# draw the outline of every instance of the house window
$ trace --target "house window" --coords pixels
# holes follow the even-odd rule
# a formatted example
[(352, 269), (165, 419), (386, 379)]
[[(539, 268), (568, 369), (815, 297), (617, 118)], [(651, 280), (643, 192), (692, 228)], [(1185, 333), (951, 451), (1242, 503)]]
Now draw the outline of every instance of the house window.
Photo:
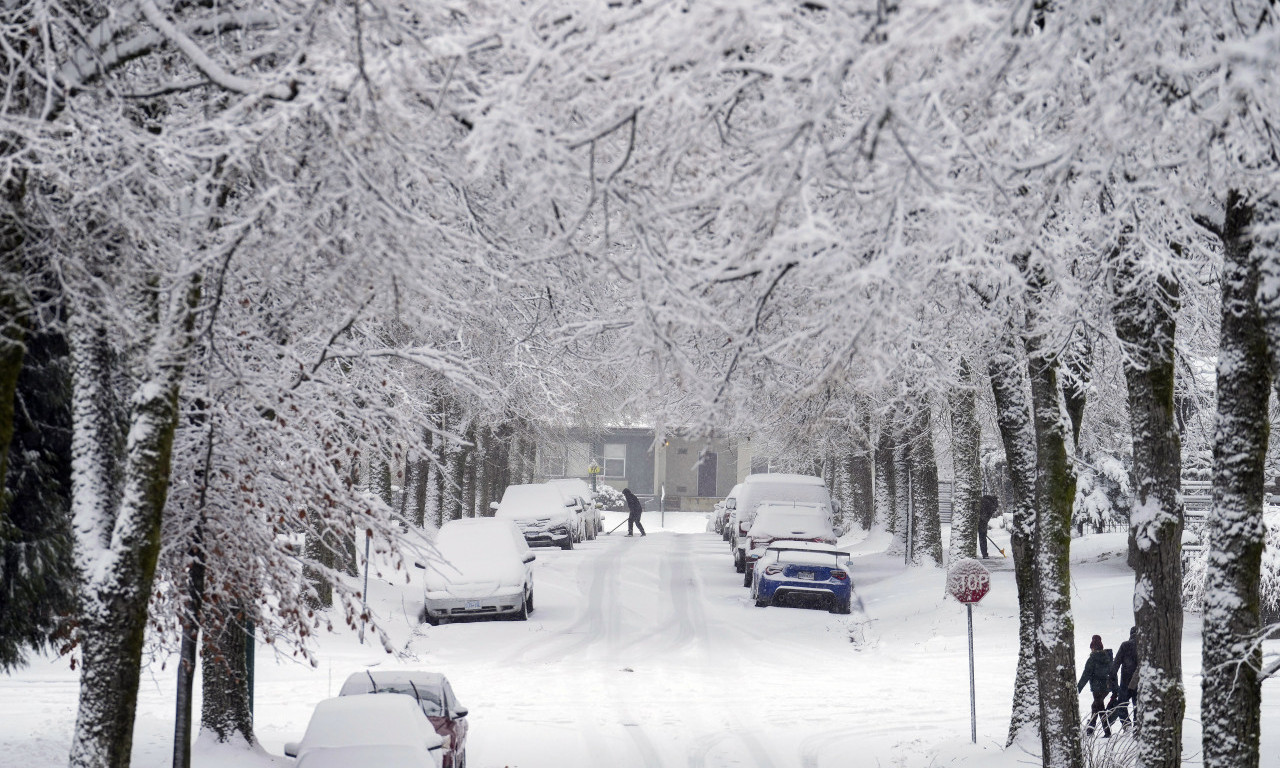
[(678, 449), (677, 450), (677, 455), (687, 455), (688, 453), (688, 449), (686, 448), (680, 448)]
[(602, 454), (598, 462), (603, 470), (602, 477), (612, 479), (624, 479), (626, 475), (626, 444), (604, 444)]

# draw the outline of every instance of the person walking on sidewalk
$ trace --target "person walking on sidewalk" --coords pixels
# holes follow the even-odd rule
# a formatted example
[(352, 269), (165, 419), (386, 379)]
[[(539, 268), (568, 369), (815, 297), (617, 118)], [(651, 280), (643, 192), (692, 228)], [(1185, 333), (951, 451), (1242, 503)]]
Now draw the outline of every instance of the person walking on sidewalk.
[(629, 511), (627, 536), (633, 536), (633, 527), (639, 529), (641, 536), (646, 536), (646, 532), (640, 520), (643, 509), (642, 504), (636, 495), (628, 488), (624, 488), (622, 492), (624, 496)]
[(1100, 719), (1105, 739), (1110, 737), (1110, 725), (1106, 712), (1106, 697), (1113, 692), (1116, 687), (1111, 671), (1112, 651), (1104, 649), (1100, 635), (1093, 635), (1090, 645), (1091, 652), (1077, 686), (1079, 694), (1088, 685), (1093, 696), (1090, 718), (1085, 733), (1091, 736), (1095, 730), (1095, 725)]

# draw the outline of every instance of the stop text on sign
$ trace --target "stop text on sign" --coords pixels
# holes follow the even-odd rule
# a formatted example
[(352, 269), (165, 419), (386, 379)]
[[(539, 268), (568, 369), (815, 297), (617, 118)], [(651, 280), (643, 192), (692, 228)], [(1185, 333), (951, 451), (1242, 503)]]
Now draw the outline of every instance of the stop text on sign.
[(967, 558), (957, 562), (948, 570), (947, 587), (947, 592), (960, 602), (968, 604), (979, 602), (989, 591), (991, 580), (991, 573), (977, 559)]

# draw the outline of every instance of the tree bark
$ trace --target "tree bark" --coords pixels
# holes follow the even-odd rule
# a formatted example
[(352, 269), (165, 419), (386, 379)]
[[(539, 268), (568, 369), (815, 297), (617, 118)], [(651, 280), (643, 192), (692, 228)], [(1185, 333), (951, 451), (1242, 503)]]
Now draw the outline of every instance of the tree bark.
[(1113, 282), (1117, 296), (1112, 312), (1117, 335), (1123, 346), (1133, 449), (1133, 481), (1137, 503), (1131, 517), (1128, 563), (1135, 571), (1134, 613), (1138, 634), (1139, 682), (1143, 716), (1136, 720), (1139, 764), (1147, 768), (1175, 768), (1181, 764), (1182, 722), (1186, 710), (1181, 661), (1183, 627), (1181, 541), (1185, 516), (1180, 494), (1181, 448), (1174, 407), (1176, 314), (1179, 307), (1180, 285), (1173, 274), (1146, 275), (1139, 264), (1140, 252), (1122, 243), (1115, 257)]
[(92, 349), (77, 355), (77, 416), (75, 445), (77, 488), (77, 559), (83, 570), (80, 575), (82, 666), (79, 706), (69, 763), (74, 768), (125, 768), (130, 760), (142, 651), (153, 578), (159, 551), (161, 522), (168, 488), (172, 446), (178, 418), (178, 396), (182, 370), (190, 351), (195, 308), (200, 292), (199, 279), (193, 279), (181, 304), (164, 313), (145, 366), (146, 378), (134, 393), (120, 503), (108, 511), (97, 497), (101, 494), (101, 468), (88, 466), (102, 449), (87, 447), (103, 437), (93, 433), (101, 390), (108, 388), (110, 371), (94, 363)]
[(897, 525), (894, 449), (892, 430), (888, 419), (884, 419), (878, 437), (874, 460), (875, 474), (875, 515), (885, 530), (891, 533), (895, 532)]
[(931, 411), (927, 403), (919, 408), (913, 418), (909, 448), (911, 457), (910, 461), (913, 522), (913, 540), (912, 562), (919, 565), (929, 559), (937, 565), (942, 565), (943, 559), (942, 550), (937, 467), (932, 434)]
[(255, 743), (249, 681), (248, 659), (250, 650), (246, 608), (243, 602), (237, 600), (215, 612), (208, 612), (207, 629), (202, 649), (202, 702), (201, 729), (210, 732), (219, 744), (241, 740), (250, 745)]
[(999, 349), (991, 356), (988, 369), (996, 407), (998, 425), (1005, 451), (1010, 491), (1007, 501), (1012, 512), (1011, 547), (1019, 605), (1019, 648), (1011, 718), (1006, 746), (1039, 737), (1040, 728), (1040, 697), (1036, 663), (1037, 595), (1039, 579), (1035, 557), (1035, 539), (1038, 515), (1035, 500), (1035, 481), (1037, 470), (1036, 446), (1025, 369), (1021, 361), (1021, 342), (1012, 334), (1005, 334)]
[[(1204, 765), (1208, 768), (1256, 768), (1259, 764), (1261, 684), (1258, 674), (1261, 664), (1259, 580), (1266, 532), (1262, 516), (1265, 484), (1264, 465), (1268, 441), (1268, 399), (1271, 387), (1266, 340), (1259, 308), (1260, 271), (1251, 240), (1254, 206), (1234, 190), (1229, 192), (1222, 234), (1224, 256), (1219, 356), (1217, 370), (1217, 419), (1214, 442), (1213, 507), (1208, 520), (1208, 557), (1203, 618), (1202, 707)], [(1268, 298), (1274, 286), (1266, 288)]]
[(982, 493), (981, 432), (977, 414), (977, 396), (975, 376), (967, 361), (962, 359), (960, 363), (959, 385), (953, 392), (950, 401), (953, 468), (951, 532), (948, 558), (953, 563), (964, 558), (975, 558), (978, 553), (978, 518)]
[(1031, 333), (1026, 340), (1033, 422), (1036, 438), (1037, 471), (1035, 489), (1038, 518), (1035, 554), (1039, 576), (1038, 590), (1037, 667), (1041, 698), (1041, 735), (1045, 768), (1079, 768), (1084, 764), (1080, 736), (1079, 702), (1075, 674), (1074, 625), (1071, 609), (1069, 561), (1072, 513), (1075, 495), (1075, 474), (1067, 444), (1069, 425), (1060, 403), (1055, 352), (1043, 346), (1044, 338)]

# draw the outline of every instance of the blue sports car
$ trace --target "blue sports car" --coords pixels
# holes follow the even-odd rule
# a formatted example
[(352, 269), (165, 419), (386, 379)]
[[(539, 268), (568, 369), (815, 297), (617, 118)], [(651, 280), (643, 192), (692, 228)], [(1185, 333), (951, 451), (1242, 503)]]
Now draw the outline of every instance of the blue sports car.
[(828, 545), (788, 541), (769, 546), (755, 566), (751, 593), (757, 607), (766, 607), (776, 603), (792, 600), (798, 603), (816, 602), (826, 605), (832, 613), (849, 614), (852, 608), (853, 588), (851, 573), (847, 565), (848, 552), (839, 551)]

